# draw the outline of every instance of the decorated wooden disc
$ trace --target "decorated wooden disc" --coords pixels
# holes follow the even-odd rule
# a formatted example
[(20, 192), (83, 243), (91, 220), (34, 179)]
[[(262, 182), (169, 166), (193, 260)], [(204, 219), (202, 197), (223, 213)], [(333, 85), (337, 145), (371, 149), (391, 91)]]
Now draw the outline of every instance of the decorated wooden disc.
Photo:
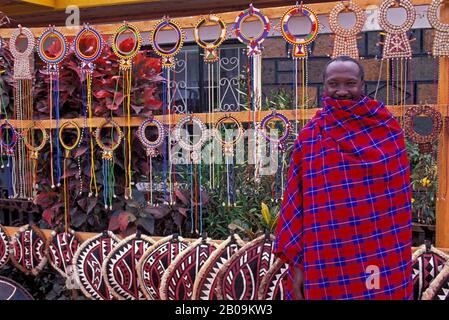
[(142, 235), (136, 233), (120, 241), (114, 249), (109, 254), (103, 262), (102, 268), (106, 284), (115, 298), (122, 300), (144, 300), (145, 296), (138, 283), (137, 268), (137, 264), (144, 254), (155, 242), (154, 240), (146, 236)]
[(81, 241), (77, 237), (73, 230), (69, 230), (69, 232), (65, 232), (57, 233), (53, 231), (47, 243), (47, 253), (49, 260), (51, 266), (61, 275), (66, 278), (73, 274), (73, 259), (74, 255), (78, 248)]
[(211, 254), (218, 246), (208, 238), (204, 239), (200, 238), (194, 242), (174, 260), (164, 274), (161, 281), (160, 294), (162, 300), (192, 300), (193, 296), (193, 286), (199, 270), (204, 265)]
[(424, 291), (426, 290), (442, 270), (444, 266), (449, 260), (449, 256), (442, 251), (437, 249), (433, 247), (426, 248), (423, 244), (419, 249), (415, 251), (412, 257), (412, 275), (414, 291), (414, 300), (420, 300)]
[(430, 283), (429, 287), (424, 292), (422, 296), (422, 300), (449, 300), (449, 263), (446, 263), (444, 267), (435, 279)]
[(274, 236), (268, 236), (264, 235), (248, 243), (229, 259), (226, 263), (220, 270), (218, 274), (217, 297), (221, 300), (257, 300), (259, 287), (262, 281), (267, 274), (275, 259), (275, 257), (272, 251), (272, 247)]
[(286, 292), (288, 272), (288, 265), (278, 258), (271, 267), (266, 275), (261, 282), (258, 294), (259, 300), (286, 300)]
[(106, 257), (117, 244), (120, 240), (110, 231), (106, 231), (101, 234), (99, 234), (81, 244), (74, 256), (73, 260), (73, 264), (76, 268), (77, 281), (83, 294), (87, 297), (94, 300), (112, 300), (113, 297), (105, 283), (102, 273), (102, 263)]
[(47, 262), (47, 258), (45, 254), (45, 238), (41, 231), (35, 226), (24, 225), (11, 239), (10, 246), (10, 257), (12, 262), (18, 269), (27, 274), (37, 275), (43, 268)]
[(179, 254), (189, 246), (189, 243), (180, 237), (169, 236), (160, 240), (153, 245), (144, 253), (137, 266), (137, 273), (140, 286), (141, 289), (148, 300), (160, 300), (159, 288), (160, 288), (162, 276), (167, 269)]
[(193, 294), (193, 300), (216, 300), (217, 298), (216, 292), (217, 280), (217, 275), (220, 269), (228, 260), (234, 254), (245, 245), (238, 235), (232, 235), (225, 240), (225, 241), (221, 243), (199, 271), (194, 283)]
[(0, 268), (1, 268), (8, 262), (9, 258), (9, 245), (10, 241), (8, 236), (6, 232), (0, 224)]
[(34, 300), (31, 294), (24, 288), (21, 285), (14, 281), (8, 278), (0, 276), (0, 300)]

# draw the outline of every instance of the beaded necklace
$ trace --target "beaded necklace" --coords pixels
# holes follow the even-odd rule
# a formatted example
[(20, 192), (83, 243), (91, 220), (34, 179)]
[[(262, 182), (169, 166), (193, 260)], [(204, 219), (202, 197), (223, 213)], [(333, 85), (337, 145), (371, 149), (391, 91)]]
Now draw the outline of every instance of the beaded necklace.
[[(68, 45), (65, 36), (53, 26), (51, 26), (43, 32), (38, 41), (38, 53), (42, 61), (46, 63), (47, 73), (50, 78), (49, 84), (50, 83), (48, 95), (49, 95), (49, 100), (50, 126), (52, 126), (53, 109), (55, 110), (56, 122), (56, 143), (57, 155), (56, 160), (57, 174), (56, 185), (60, 187), (61, 171), (60, 163), (61, 151), (60, 151), (59, 130), (59, 65), (66, 55), (68, 51)], [(55, 181), (53, 171), (53, 151), (52, 134), (50, 129), (50, 169), (51, 187), (55, 188)], [(49, 51), (46, 43), (51, 37), (57, 40), (51, 45), (60, 49), (55, 53)]]
[[(8, 198), (16, 198), (18, 195), (16, 188), (17, 179), (16, 176), (16, 170), (15, 147), (18, 139), (17, 132), (14, 127), (10, 124), (8, 120), (4, 120), (6, 121), (0, 126), (0, 144), (7, 157), (8, 184)], [(11, 136), (7, 133), (4, 139), (4, 132), (8, 128), (11, 132)], [(24, 191), (20, 190), (19, 189), (19, 193)], [(19, 188), (23, 187), (19, 184)]]
[[(16, 117), (20, 123), (17, 133), (21, 137), (23, 133), (23, 120), (31, 119), (33, 111), (32, 90), (32, 78), (30, 61), (30, 57), (34, 50), (35, 44), (34, 35), (30, 30), (19, 25), (19, 28), (13, 31), (10, 40), (10, 49), (14, 59), (14, 112)], [(31, 174), (30, 170), (31, 164), (25, 147), (22, 139), (17, 139), (18, 172), (19, 196), (20, 198), (29, 200), (32, 196)], [(27, 45), (24, 50), (17, 49), (17, 42), (20, 36), (25, 36), (27, 41)]]
[[(284, 188), (284, 173), (285, 151), (285, 143), (290, 134), (290, 130), (291, 126), (289, 121), (283, 114), (279, 113), (276, 110), (272, 110), (271, 114), (268, 115), (262, 119), (257, 128), (259, 133), (270, 145), (271, 154), (277, 156), (276, 163), (280, 163), (280, 170), (276, 170), (274, 175), (275, 181), (272, 185), (272, 201), (278, 202), (278, 200), (282, 200)], [(268, 127), (272, 125), (274, 121), (279, 121), (283, 124), (284, 131), (278, 138), (278, 134), (268, 133)], [(271, 148), (275, 148), (277, 150), (272, 150)]]
[[(262, 43), (268, 36), (271, 26), (268, 17), (262, 14), (261, 11), (250, 4), (249, 8), (241, 12), (236, 18), (234, 28), (237, 39), (242, 43), (247, 45), (247, 52), (250, 75), (248, 77), (249, 91), (248, 100), (251, 106), (248, 110), (250, 116), (252, 112), (252, 119), (254, 131), (253, 138), (254, 142), (254, 146), (253, 150), (255, 166), (254, 175), (254, 180), (259, 182), (259, 152), (256, 129), (260, 109), (262, 105), (262, 79), (261, 75), (262, 65), (262, 59), (261, 55), (262, 51)], [(251, 36), (246, 33), (244, 22), (252, 17), (258, 19), (262, 27), (262, 31), (257, 36)]]
[[(211, 15), (200, 18), (195, 27), (194, 32), (195, 41), (203, 50), (203, 58), (207, 66), (208, 82), (207, 86), (208, 90), (207, 96), (208, 98), (208, 109), (207, 122), (209, 126), (209, 131), (213, 130), (215, 120), (214, 113), (216, 110), (216, 98), (214, 97), (215, 91), (214, 86), (220, 87), (220, 84), (216, 84), (215, 75), (220, 71), (220, 58), (218, 48), (226, 38), (227, 34), (227, 29), (226, 24), (218, 15)], [(200, 34), (200, 29), (208, 23), (211, 24), (218, 24), (220, 29), (220, 33), (218, 37), (211, 41), (203, 40)], [(209, 149), (209, 181), (211, 189), (215, 188), (215, 163), (213, 153), (215, 149), (214, 146), (214, 140), (212, 140)], [(217, 100), (221, 100), (219, 96)], [(220, 101), (217, 102), (220, 106)]]
[[(95, 68), (95, 62), (100, 56), (104, 46), (104, 42), (100, 34), (96, 29), (86, 23), (83, 28), (78, 33), (75, 38), (74, 45), (74, 50), (76, 55), (81, 62), (80, 68), (82, 76), (81, 79), (83, 91), (84, 116), (88, 118), (89, 127), (88, 134), (86, 131), (86, 142), (88, 141), (90, 148), (89, 154), (90, 156), (90, 171), (89, 196), (93, 195), (98, 196), (98, 188), (96, 179), (94, 155), (94, 142), (92, 120), (92, 111), (93, 107), (92, 102), (92, 75)], [(92, 37), (89, 39), (93, 39), (94, 43), (89, 49), (93, 48), (92, 53), (87, 54), (83, 51), (82, 44), (82, 40), (87, 37)], [(80, 157), (78, 157), (78, 161), (80, 181), (80, 194), (82, 191), (82, 181), (80, 163)], [(81, 145), (84, 135), (84, 134), (81, 135), (80, 143)], [(83, 126), (86, 127), (86, 122)]]
[[(244, 130), (242, 124), (236, 118), (231, 115), (224, 115), (218, 119), (215, 123), (214, 128), (214, 136), (218, 143), (222, 146), (226, 164), (226, 173), (227, 195), (227, 200), (226, 204), (228, 207), (232, 206), (236, 206), (235, 195), (235, 177), (234, 154), (234, 149), (237, 143), (242, 139), (244, 134)], [(237, 134), (231, 137), (233, 139), (226, 139), (227, 137), (226, 132), (223, 140), (220, 128), (225, 125), (225, 120), (234, 123), (237, 128)], [(224, 201), (222, 205), (225, 205)]]
[[(38, 186), (36, 182), (37, 170), (37, 165), (39, 157), (39, 153), (44, 147), (48, 139), (47, 131), (43, 127), (40, 123), (33, 123), (24, 129), (22, 138), (25, 145), (30, 153), (29, 156), (32, 162), (32, 167), (31, 171), (32, 177), (32, 184), (33, 192), (32, 197), (34, 198), (37, 196)], [(34, 139), (34, 130), (37, 129), (42, 132), (42, 139), (39, 145), (35, 146), (33, 143)]]
[[(189, 114), (179, 120), (174, 130), (174, 138), (178, 143), (181, 149), (187, 152), (188, 156), (186, 162), (188, 165), (190, 173), (191, 195), (191, 233), (194, 233), (198, 235), (202, 233), (202, 190), (201, 186), (202, 174), (202, 158), (201, 149), (208, 139), (207, 127), (200, 119)], [(190, 143), (190, 135), (188, 130), (184, 129), (187, 124), (192, 123), (193, 127), (193, 132), (199, 132), (200, 136), (199, 139), (195, 142)]]
[[(70, 152), (78, 146), (79, 141), (81, 137), (81, 131), (79, 126), (76, 122), (72, 121), (65, 121), (61, 126), (59, 132), (59, 139), (61, 146), (65, 149), (65, 154), (63, 164), (63, 189), (64, 206), (65, 228), (65, 232), (68, 233), (70, 226), (70, 211), (69, 207), (70, 203), (70, 193), (68, 189), (67, 182), (67, 161), (70, 157)], [(63, 132), (67, 126), (75, 127), (76, 133), (75, 140), (72, 144), (68, 144), (64, 142), (63, 136)]]
[[(330, 28), (334, 34), (334, 44), (332, 58), (335, 58), (342, 55), (349, 56), (355, 59), (359, 59), (359, 54), (357, 46), (357, 34), (361, 32), (365, 22), (366, 18), (365, 12), (355, 3), (351, 1), (343, 1), (339, 3), (331, 10), (329, 18), (329, 24)], [(353, 12), (356, 20), (354, 26), (348, 29), (341, 26), (338, 21), (338, 15), (342, 12)]]
[[(132, 60), (138, 53), (140, 49), (142, 39), (139, 31), (137, 27), (125, 21), (122, 25), (117, 28), (112, 40), (112, 48), (114, 52), (120, 59), (120, 70), (123, 71), (123, 87), (124, 93), (123, 106), (126, 106), (127, 118), (127, 128), (123, 137), (125, 141), (124, 146), (125, 174), (125, 199), (132, 199), (132, 176), (131, 165), (132, 161), (131, 156), (132, 155), (131, 148), (131, 108), (130, 110), (131, 102), (132, 74)], [(131, 50), (125, 51), (121, 47), (122, 42), (119, 41), (120, 36), (126, 32), (130, 32), (133, 38), (133, 46)]]
[[(147, 161), (149, 165), (149, 174), (148, 178), (149, 182), (149, 186), (148, 205), (152, 206), (154, 205), (153, 198), (153, 180), (152, 159), (158, 156), (159, 152), (157, 148), (158, 148), (164, 143), (166, 134), (165, 129), (162, 123), (153, 117), (152, 117), (142, 122), (143, 123), (139, 126), (137, 134), (139, 139), (146, 149)], [(146, 136), (145, 130), (151, 125), (154, 125), (157, 129), (157, 138), (154, 140), (149, 140)]]
[[(295, 133), (298, 134), (298, 116), (297, 112), (298, 108), (298, 59), (301, 59), (301, 77), (302, 75), (301, 88), (302, 93), (301, 95), (302, 101), (301, 105), (302, 113), (302, 127), (304, 126), (305, 120), (305, 109), (307, 102), (306, 97), (308, 93), (308, 60), (307, 62), (308, 57), (307, 46), (314, 41), (318, 33), (319, 27), (319, 22), (316, 14), (309, 8), (305, 6), (302, 3), (287, 10), (282, 17), (280, 21), (280, 27), (283, 38), (289, 43), (293, 45), (292, 57), (294, 62), (293, 75), (294, 90), (293, 90), (295, 98)], [(310, 21), (311, 25), (310, 32), (304, 36), (296, 36), (290, 31), (289, 26), (290, 19), (291, 19), (297, 16), (304, 16)]]
[[(167, 143), (164, 142), (163, 169), (164, 183), (165, 203), (173, 205), (175, 201), (173, 186), (173, 181), (177, 177), (175, 176), (171, 150), (172, 139), (171, 132), (172, 120), (171, 116), (172, 112), (171, 107), (172, 97), (171, 93), (172, 83), (172, 72), (175, 68), (176, 64), (175, 57), (181, 50), (185, 39), (185, 34), (180, 25), (174, 20), (168, 18), (170, 17), (163, 17), (161, 20), (157, 21), (152, 31), (150, 40), (155, 53), (161, 57), (162, 63), (163, 77), (167, 80), (163, 82), (163, 121), (167, 126)], [(172, 47), (165, 50), (159, 42), (158, 35), (161, 34), (164, 28), (168, 28), (174, 30), (176, 33), (176, 41)], [(166, 120), (166, 116), (168, 116), (168, 123)]]
[[(95, 139), (97, 144), (102, 150), (102, 159), (103, 163), (102, 167), (103, 177), (103, 195), (105, 207), (106, 210), (112, 210), (113, 200), (116, 196), (114, 190), (115, 186), (114, 165), (114, 160), (113, 153), (119, 146), (124, 135), (121, 129), (115, 121), (111, 120), (106, 120), (95, 130)], [(101, 136), (101, 130), (107, 125), (111, 125), (114, 131), (116, 132), (117, 138), (112, 137), (113, 140), (109, 146), (103, 143)]]
[[(391, 83), (392, 105), (399, 105), (401, 111), (401, 115), (399, 121), (403, 128), (405, 98), (406, 94), (407, 72), (408, 65), (412, 57), (412, 52), (409, 40), (406, 33), (413, 25), (416, 18), (416, 12), (412, 3), (408, 0), (384, 0), (380, 6), (378, 15), (379, 24), (385, 31), (385, 38), (383, 42), (383, 50), (382, 59), (387, 59), (387, 73), (390, 71), (390, 59), (391, 61)], [(406, 21), (401, 25), (395, 25), (390, 22), (387, 17), (387, 11), (393, 7), (402, 7), (406, 12)], [(387, 83), (390, 81), (387, 74)]]

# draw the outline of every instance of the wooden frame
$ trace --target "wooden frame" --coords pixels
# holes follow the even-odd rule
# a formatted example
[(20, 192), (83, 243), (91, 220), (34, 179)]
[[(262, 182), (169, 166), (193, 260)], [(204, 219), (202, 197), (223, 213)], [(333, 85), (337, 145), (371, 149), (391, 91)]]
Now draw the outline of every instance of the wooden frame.
[[(198, 118), (205, 124), (215, 122), (217, 116), (224, 115), (224, 114), (232, 116), (242, 123), (253, 122), (252, 118), (248, 120), (248, 111), (240, 111), (238, 112), (226, 112), (214, 113), (215, 117), (213, 121), (210, 113), (196, 113), (192, 115)], [(8, 122), (12, 124), (16, 129), (21, 128), (25, 128), (35, 122), (39, 122), (44, 129), (56, 129), (56, 121), (47, 119), (39, 120), (17, 120), (9, 119)], [(288, 120), (293, 121), (297, 117), (298, 121), (302, 121), (302, 109), (296, 109), (277, 110), (277, 112), (285, 116)], [(153, 117), (161, 122), (165, 119), (165, 123), (168, 124), (175, 125), (181, 118), (185, 117), (185, 114), (172, 114), (171, 116), (165, 115), (157, 115)], [(130, 127), (138, 127), (148, 117), (131, 117)], [(310, 108), (304, 110), (304, 119), (311, 119), (320, 108)], [(81, 118), (67, 119), (60, 119), (59, 125), (69, 121), (73, 121), (81, 127), (84, 126), (84, 118), (80, 117)], [(392, 114), (397, 117), (401, 115), (401, 106), (386, 106)], [(266, 116), (272, 113), (272, 110), (257, 111), (255, 118), (261, 121)], [(127, 117), (114, 117), (114, 121), (121, 127), (127, 126)], [(92, 127), (96, 128), (104, 123), (104, 118), (100, 117), (92, 118)], [(416, 105), (405, 105), (404, 108), (415, 106)], [(224, 120), (224, 122), (232, 122), (232, 120)], [(67, 128), (74, 127), (67, 124)], [(105, 125), (106, 128), (111, 125)], [(0, 124), (4, 122), (1, 120)]]

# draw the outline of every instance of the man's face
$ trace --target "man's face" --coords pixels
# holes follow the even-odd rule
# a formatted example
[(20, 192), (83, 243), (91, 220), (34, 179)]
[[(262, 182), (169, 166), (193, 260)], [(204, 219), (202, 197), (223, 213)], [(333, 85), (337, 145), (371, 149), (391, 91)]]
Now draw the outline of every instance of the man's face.
[(351, 61), (335, 61), (328, 65), (325, 76), (324, 89), (324, 94), (332, 98), (340, 100), (356, 100), (360, 99), (363, 92), (363, 87), (364, 83), (360, 76), (358, 65)]

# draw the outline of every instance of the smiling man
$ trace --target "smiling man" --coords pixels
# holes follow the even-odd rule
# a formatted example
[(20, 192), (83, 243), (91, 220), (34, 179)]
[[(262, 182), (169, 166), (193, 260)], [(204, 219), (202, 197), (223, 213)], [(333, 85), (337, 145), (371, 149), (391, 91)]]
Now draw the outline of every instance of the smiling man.
[(412, 299), (411, 262), (411, 199), (410, 172), (403, 132), (398, 122), (382, 103), (363, 96), (364, 74), (362, 66), (355, 60), (343, 56), (330, 61), (324, 71), (324, 87), (323, 106), (301, 131), (295, 143), (290, 164), (286, 188), (276, 231), (274, 252), (289, 264), (288, 299)]

